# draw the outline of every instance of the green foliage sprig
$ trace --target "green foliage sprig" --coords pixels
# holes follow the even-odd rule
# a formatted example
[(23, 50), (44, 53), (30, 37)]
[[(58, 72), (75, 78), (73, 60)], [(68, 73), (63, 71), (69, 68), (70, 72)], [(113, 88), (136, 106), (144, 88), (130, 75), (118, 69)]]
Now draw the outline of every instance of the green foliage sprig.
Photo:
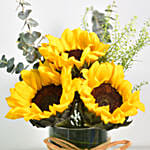
[[(82, 23), (81, 26), (84, 30), (89, 31), (90, 31), (89, 26), (89, 24), (87, 20), (88, 20), (87, 17), (90, 12), (92, 12), (92, 23), (93, 23), (92, 27), (92, 31), (96, 33), (102, 42), (107, 43), (111, 42), (110, 35), (110, 30), (114, 29), (113, 28), (113, 27), (110, 22), (111, 20), (115, 20), (114, 19), (111, 15), (112, 15), (112, 12), (114, 12), (114, 7), (116, 7), (115, 1), (113, 1), (113, 4), (108, 6), (104, 13), (99, 12), (98, 10), (93, 10), (95, 9), (91, 6), (92, 7), (87, 7), (82, 19)], [(106, 16), (105, 14), (106, 12)]]
[[(139, 52), (146, 46), (150, 44), (150, 33), (148, 32), (150, 25), (149, 27), (150, 22), (148, 21), (145, 22), (143, 27), (140, 31), (138, 35), (138, 37), (136, 40), (137, 30), (135, 24), (137, 17), (135, 17), (128, 23), (130, 24), (125, 25), (125, 27), (119, 33), (119, 27), (115, 28), (114, 33), (113, 31), (112, 39), (113, 43), (112, 43), (110, 48), (106, 54), (103, 59), (104, 59), (107, 61), (112, 61), (112, 60), (118, 64), (122, 65), (124, 67), (124, 71), (128, 70), (132, 66), (134, 61), (136, 61), (135, 57), (138, 56)], [(117, 18), (116, 20), (118, 20)]]
[(135, 91), (139, 91), (137, 90), (141, 91), (141, 88), (144, 86), (149, 84), (149, 82), (147, 81), (143, 81), (138, 84), (134, 85), (133, 90), (132, 89), (133, 93)]
[(89, 28), (89, 24), (87, 20), (88, 20), (87, 17), (88, 13), (91, 11), (93, 11), (93, 7), (91, 6), (92, 7), (87, 7), (83, 16), (81, 26), (84, 30), (89, 31), (90, 29)]
[(4, 54), (0, 60), (0, 68), (7, 68), (7, 72), (9, 73), (13, 73), (16, 72), (14, 73), (19, 74), (22, 70), (27, 68), (28, 66), (25, 67), (23, 63), (21, 62), (19, 62), (16, 66), (14, 63), (14, 59), (15, 61), (14, 57), (11, 58), (7, 60), (5, 55)]
[(26, 9), (26, 7), (30, 7), (31, 5), (31, 4), (23, 0), (19, 0), (17, 10), (21, 7), (21, 11), (18, 12), (18, 16), (22, 21), (23, 19), (24, 23), (23, 28), (27, 27), (28, 31), (27, 32), (23, 32), (19, 34), (18, 43), (18, 48), (23, 51), (23, 56), (25, 56), (28, 63), (32, 63), (36, 61), (36, 60), (41, 58), (41, 56), (38, 51), (37, 47), (39, 46), (35, 44), (37, 40), (41, 37), (41, 33), (37, 31), (32, 31), (33, 26), (34, 27), (37, 27), (39, 25), (37, 21), (34, 19), (29, 17), (32, 11), (31, 9)]
[[(26, 26), (27, 27), (27, 31), (23, 32), (20, 33), (18, 39), (17, 38), (18, 45), (18, 49), (23, 51), (23, 56), (25, 56), (26, 61), (31, 64), (35, 62), (34, 66), (33, 64), (34, 69), (37, 65), (36, 61), (39, 59), (41, 59), (41, 56), (39, 52), (38, 51), (38, 46), (40, 43), (44, 38), (45, 37), (41, 37), (41, 33), (37, 31), (32, 31), (33, 26), (34, 27), (36, 27), (39, 25), (37, 21), (34, 19), (30, 17), (30, 15), (32, 11), (31, 9), (25, 7), (29, 7), (32, 5), (26, 1), (22, 0), (17, 0), (17, 3), (18, 5), (16, 10), (19, 11), (17, 16), (19, 16), (17, 17), (23, 21), (24, 21), (23, 30)], [(10, 73), (14, 73), (18, 74), (19, 73), (24, 69), (25, 69), (29, 66), (28, 64), (25, 68), (24, 65), (22, 62), (19, 62), (16, 66), (14, 63), (15, 59), (14, 57), (8, 60), (6, 59), (5, 55), (3, 55), (0, 60), (0, 68), (7, 68), (7, 72)], [(40, 39), (38, 42), (37, 40), (40, 38)], [(20, 7), (21, 9), (19, 12)]]
[[(124, 67), (124, 71), (127, 71), (133, 64), (136, 60), (135, 58), (144, 47), (150, 44), (150, 35), (149, 31), (150, 25), (150, 20), (147, 20), (144, 24), (143, 28), (138, 33), (135, 25), (136, 23), (137, 18), (136, 16), (131, 19), (129, 23), (122, 28), (121, 28), (119, 20), (119, 15), (117, 14), (116, 13), (115, 18), (113, 17), (115, 10), (113, 10), (117, 7), (116, 2), (116, 0), (114, 0), (112, 4), (113, 5), (108, 5), (107, 8), (104, 13), (99, 12), (98, 10), (94, 10), (93, 7), (87, 8), (82, 20), (83, 24), (82, 22), (83, 29), (88, 30), (87, 14), (91, 11), (92, 11), (92, 21), (93, 25), (92, 27), (92, 31), (96, 33), (102, 42), (106, 43), (110, 43), (110, 48), (107, 52), (105, 56), (99, 58), (99, 62), (104, 62), (108, 61), (109, 62), (113, 61), (117, 64), (121, 65)], [(134, 38), (137, 37), (139, 38)]]
[(113, 11), (114, 13), (114, 8), (116, 7), (116, 3), (117, 2), (113, 1), (112, 5), (108, 5), (106, 11), (105, 9), (105, 13), (102, 13), (97, 10), (93, 10), (92, 15), (92, 24), (93, 22), (92, 31), (95, 32), (97, 34), (100, 40), (101, 41), (105, 43), (110, 43), (111, 41), (110, 31), (113, 29), (113, 24), (112, 26), (111, 21), (115, 20), (112, 16)]

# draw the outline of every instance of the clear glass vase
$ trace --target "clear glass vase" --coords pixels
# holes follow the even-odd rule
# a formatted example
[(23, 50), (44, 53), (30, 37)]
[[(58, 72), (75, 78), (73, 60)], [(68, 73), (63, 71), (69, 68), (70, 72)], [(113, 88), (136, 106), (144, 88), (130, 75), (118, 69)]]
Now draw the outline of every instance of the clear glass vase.
[(67, 141), (82, 149), (86, 148), (89, 149), (97, 146), (98, 145), (102, 144), (106, 142), (108, 137), (107, 136), (107, 132), (108, 131), (97, 128), (71, 128), (55, 127), (50, 127), (50, 133), (49, 131), (50, 137), (54, 137), (62, 139)]

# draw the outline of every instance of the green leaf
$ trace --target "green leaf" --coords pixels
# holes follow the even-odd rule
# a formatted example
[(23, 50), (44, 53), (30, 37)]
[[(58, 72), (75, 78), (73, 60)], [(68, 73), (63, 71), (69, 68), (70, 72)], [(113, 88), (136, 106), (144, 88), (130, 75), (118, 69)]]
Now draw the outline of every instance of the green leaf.
[(5, 55), (3, 55), (0, 61), (0, 68), (3, 68), (7, 66), (7, 58), (6, 60)]
[(24, 42), (28, 44), (33, 44), (34, 43), (36, 39), (32, 34), (28, 32), (29, 33), (25, 33), (23, 37)]
[(0, 64), (0, 68), (3, 68), (7, 66), (7, 64), (1, 62)]
[(23, 32), (19, 34), (19, 38), (16, 40), (19, 42), (24, 42), (23, 39), (24, 33)]
[(24, 11), (26, 12), (22, 11), (21, 10), (18, 14), (18, 17), (23, 20), (27, 19), (29, 15), (29, 14), (33, 11), (29, 9), (29, 10)]
[(27, 51), (23, 51), (23, 56), (25, 56), (29, 53)]
[(24, 68), (24, 64), (22, 63), (18, 63), (18, 65), (16, 67), (15, 73), (17, 74), (21, 72)]
[(33, 31), (32, 34), (34, 38), (35, 36), (35, 39), (38, 39), (41, 35), (41, 33), (36, 31)]
[(41, 57), (41, 55), (39, 51), (35, 48), (33, 49), (35, 49), (35, 53), (38, 59), (42, 58)]
[(30, 6), (31, 6), (31, 4), (27, 2), (23, 2), (23, 5)]
[(5, 55), (3, 55), (1, 59), (2, 60), (7, 62), (7, 58), (6, 60)]
[(31, 18), (30, 17), (27, 21), (27, 25), (28, 23), (31, 27), (35, 27), (39, 25), (38, 22)]
[(13, 69), (15, 65), (14, 64), (14, 58), (12, 58), (8, 60), (7, 65), (7, 72), (11, 72)]
[(38, 69), (39, 66), (39, 62), (38, 62), (33, 65), (33, 69)]
[(35, 51), (33, 52), (28, 54), (26, 57), (27, 62), (32, 63), (37, 59), (37, 55), (36, 55)]
[(28, 47), (29, 46), (25, 43), (24, 42), (20, 42), (18, 45), (18, 48), (21, 50), (27, 49)]
[(21, 74), (19, 77), (19, 81), (23, 81), (22, 76), (21, 78)]

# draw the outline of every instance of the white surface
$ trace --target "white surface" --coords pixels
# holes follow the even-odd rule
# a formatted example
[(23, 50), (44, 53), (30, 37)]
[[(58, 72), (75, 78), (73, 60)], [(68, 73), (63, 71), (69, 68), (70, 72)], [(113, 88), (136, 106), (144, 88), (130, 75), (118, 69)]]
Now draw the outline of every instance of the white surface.
[[(48, 136), (48, 129), (37, 129), (24, 121), (23, 119), (14, 121), (3, 118), (9, 109), (4, 98), (10, 95), (9, 88), (12, 88), (17, 81), (17, 77), (14, 75), (10, 75), (5, 72), (5, 70), (0, 70), (0, 99), (1, 97), (0, 106), (0, 149), (3, 150), (41, 150), (46, 148), (42, 140)], [(103, 10), (112, 1), (100, 0), (37, 0), (32, 1), (33, 7), (33, 11), (32, 15), (39, 21), (40, 25), (39, 29), (44, 33), (49, 33), (55, 36), (60, 36), (64, 29), (68, 27), (72, 29), (77, 28), (81, 23), (81, 17), (84, 12), (86, 6), (91, 6), (92, 4), (95, 8)], [(8, 57), (15, 56), (19, 62), (24, 59), (21, 53), (17, 48), (16, 40), (22, 26), (22, 22), (17, 19), (15, 10), (16, 6), (15, 0), (6, 0), (4, 1), (0, 0), (1, 4), (0, 15), (0, 54), (1, 56), (4, 52)], [(130, 127), (126, 128), (121, 128), (118, 130), (114, 130), (110, 132), (112, 139), (128, 139), (132, 141), (133, 145), (143, 145), (147, 146), (150, 145), (150, 118), (149, 120), (150, 112), (150, 105), (149, 96), (150, 86), (145, 86), (141, 95), (141, 100), (146, 106), (146, 113), (139, 112), (138, 116), (134, 117), (134, 122)], [(120, 0), (119, 4), (119, 11), (121, 18), (121, 24), (127, 23), (131, 17), (135, 15), (139, 16), (138, 26), (141, 26), (144, 18), (149, 17), (150, 11), (149, 7), (150, 5), (150, 0)], [(150, 68), (149, 70), (150, 58), (149, 60), (150, 53), (149, 48), (145, 48), (142, 54), (137, 59), (143, 62), (134, 64), (133, 69), (129, 71), (126, 77), (129, 80), (133, 83), (137, 83), (142, 80), (150, 80)], [(143, 148), (140, 150), (144, 150)]]

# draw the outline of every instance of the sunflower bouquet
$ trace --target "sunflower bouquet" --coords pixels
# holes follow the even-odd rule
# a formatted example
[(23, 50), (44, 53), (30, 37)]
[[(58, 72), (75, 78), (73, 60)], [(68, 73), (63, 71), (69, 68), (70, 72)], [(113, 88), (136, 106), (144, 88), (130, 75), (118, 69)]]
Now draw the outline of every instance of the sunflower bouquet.
[[(7, 71), (12, 72), (20, 73), (20, 81), (14, 85), (16, 86), (10, 89), (11, 95), (5, 99), (11, 109), (10, 109), (5, 118), (14, 119), (24, 118), (25, 121), (30, 121), (34, 127), (45, 127), (49, 126), (54, 127), (72, 129), (79, 129), (82, 135), (82, 129), (96, 128), (105, 131), (129, 125), (131, 122), (130, 117), (138, 114), (138, 109), (145, 112), (145, 106), (140, 100), (140, 87), (148, 82), (143, 82), (138, 86), (132, 87), (132, 84), (127, 80), (125, 80), (125, 71), (129, 69), (132, 64), (137, 53), (149, 42), (150, 38), (147, 28), (150, 26), (148, 20), (144, 25), (139, 34), (139, 38), (133, 44), (127, 42), (128, 38), (130, 38), (132, 32), (132, 37), (136, 32), (134, 24), (135, 18), (120, 31), (117, 25), (118, 19), (117, 15), (115, 19), (111, 17), (115, 3), (106, 9), (107, 15), (91, 8), (87, 8), (86, 12), (83, 18), (83, 29), (77, 28), (73, 30), (65, 29), (60, 38), (55, 37), (49, 34), (43, 37), (42, 40), (46, 38), (49, 42), (40, 42), (41, 44), (36, 47), (34, 43), (42, 34), (36, 31), (31, 32), (31, 27), (35, 27), (38, 23), (34, 20), (28, 17), (32, 10), (25, 10), (24, 7), (31, 5), (28, 3), (23, 1), (19, 1), (19, 5), (23, 8), (21, 12), (18, 13), (19, 18), (26, 21), (24, 22), (30, 30), (26, 33), (20, 33), (18, 40), (18, 46), (23, 52), (28, 62), (32, 64), (35, 63), (32, 70), (27, 70), (21, 62), (15, 68), (13, 64), (14, 59), (7, 60), (4, 54), (0, 62), (0, 67), (7, 67)], [(85, 18), (90, 10), (92, 13), (93, 32), (88, 31), (88, 26)], [(112, 21), (115, 21), (115, 26), (111, 25)]]

